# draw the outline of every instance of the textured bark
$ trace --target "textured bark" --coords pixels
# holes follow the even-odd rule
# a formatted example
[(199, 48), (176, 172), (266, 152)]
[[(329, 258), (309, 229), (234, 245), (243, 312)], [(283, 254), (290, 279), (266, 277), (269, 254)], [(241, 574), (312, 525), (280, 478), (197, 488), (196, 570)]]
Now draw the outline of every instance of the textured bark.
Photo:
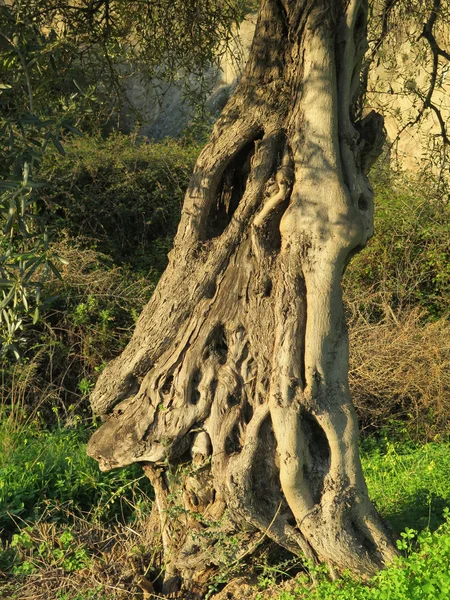
[(373, 195), (366, 174), (383, 141), (383, 120), (373, 113), (361, 121), (357, 116), (360, 64), (366, 48), (366, 2), (362, 0), (263, 0), (249, 60), (240, 84), (216, 124), (210, 140), (199, 157), (186, 197), (180, 225), (166, 271), (138, 322), (133, 337), (121, 356), (105, 369), (92, 396), (92, 409), (106, 420), (89, 442), (88, 451), (105, 470), (141, 461), (155, 489), (166, 562), (166, 592), (178, 588), (202, 591), (210, 570), (232, 551), (219, 541), (219, 531), (240, 532), (248, 543), (241, 552), (249, 552), (263, 534), (293, 552), (329, 564), (334, 574), (346, 568), (368, 576), (396, 554), (387, 530), (369, 500), (358, 453), (358, 427), (348, 388), (348, 343), (341, 296), (341, 275), (352, 255), (364, 246), (372, 233)]

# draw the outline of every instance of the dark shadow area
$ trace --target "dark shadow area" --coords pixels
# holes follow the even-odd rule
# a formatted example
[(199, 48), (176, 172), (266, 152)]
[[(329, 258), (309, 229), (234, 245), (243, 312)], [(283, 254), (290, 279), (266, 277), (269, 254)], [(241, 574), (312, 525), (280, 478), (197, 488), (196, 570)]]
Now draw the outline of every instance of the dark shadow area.
[(448, 500), (440, 496), (430, 492), (427, 488), (423, 488), (414, 495), (409, 497), (407, 501), (400, 506), (398, 511), (384, 514), (384, 516), (394, 530), (398, 533), (409, 527), (419, 530), (429, 527), (432, 531), (437, 529), (444, 521), (443, 512), (445, 507), (448, 506)]
[(330, 466), (330, 449), (328, 441), (324, 431), (315, 418), (306, 412), (302, 416), (302, 429), (308, 450), (304, 466), (304, 476), (313, 497), (315, 503), (319, 503), (323, 492), (324, 480)]
[(263, 138), (263, 132), (257, 138), (249, 142), (234, 156), (225, 170), (218, 188), (216, 201), (211, 206), (207, 221), (206, 236), (206, 240), (220, 236), (224, 231), (228, 225), (239, 203), (245, 192), (248, 178), (251, 172), (251, 168), (250, 164), (256, 148), (255, 142)]

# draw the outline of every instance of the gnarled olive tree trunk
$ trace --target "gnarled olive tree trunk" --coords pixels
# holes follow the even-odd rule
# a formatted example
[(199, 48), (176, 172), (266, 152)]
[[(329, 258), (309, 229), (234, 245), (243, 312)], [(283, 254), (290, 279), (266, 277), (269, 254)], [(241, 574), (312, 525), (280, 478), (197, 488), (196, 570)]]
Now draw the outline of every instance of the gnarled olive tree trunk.
[(382, 142), (383, 120), (374, 114), (357, 121), (361, 61), (366, 48), (366, 0), (263, 0), (250, 57), (243, 78), (216, 124), (210, 140), (199, 157), (185, 200), (181, 221), (168, 266), (125, 351), (105, 369), (92, 396), (92, 409), (107, 419), (90, 440), (88, 450), (104, 470), (141, 461), (154, 486), (166, 556), (166, 590), (177, 579), (187, 589), (204, 584), (201, 573), (217, 561), (220, 547), (214, 533), (223, 528), (263, 533), (291, 551), (329, 564), (335, 572), (346, 569), (369, 575), (396, 554), (384, 526), (369, 500), (358, 453), (358, 427), (347, 383), (348, 343), (341, 296), (341, 275), (351, 256), (365, 245), (372, 232), (372, 191), (365, 175)]

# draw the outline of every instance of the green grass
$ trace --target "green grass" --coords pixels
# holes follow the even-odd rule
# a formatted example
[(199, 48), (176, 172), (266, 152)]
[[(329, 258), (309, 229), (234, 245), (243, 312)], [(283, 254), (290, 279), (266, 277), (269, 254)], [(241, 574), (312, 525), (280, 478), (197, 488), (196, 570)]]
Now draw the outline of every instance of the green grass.
[(417, 532), (410, 530), (406, 531), (402, 540), (407, 546), (407, 556), (398, 558), (390, 568), (379, 572), (367, 585), (348, 576), (344, 576), (342, 580), (331, 582), (327, 580), (323, 569), (319, 568), (316, 574), (320, 582), (312, 588), (307, 576), (303, 575), (298, 578), (298, 587), (291, 593), (282, 593), (276, 596), (277, 600), (447, 600), (450, 596), (450, 515), (447, 509), (445, 521), (436, 532), (424, 531), (418, 535), (416, 543), (412, 542)]
[(362, 461), (370, 496), (381, 514), (386, 518), (398, 533), (408, 526), (420, 529), (428, 527), (434, 530), (442, 521), (443, 508), (450, 505), (450, 488), (448, 481), (450, 470), (450, 443), (429, 443), (421, 446), (409, 443), (394, 443), (386, 438), (364, 442), (362, 450)]
[(13, 428), (4, 413), (0, 425), (0, 529), (2, 536), (9, 536), (16, 532), (25, 522), (36, 521), (49, 506), (64, 508), (60, 513), (60, 517), (71, 512), (78, 515), (89, 514), (91, 519), (107, 520), (119, 516), (123, 519), (131, 515), (136, 505), (147, 500), (151, 492), (150, 486), (138, 465), (108, 473), (101, 473), (96, 462), (86, 455), (85, 446), (92, 429), (80, 426), (74, 428), (58, 427), (51, 430), (41, 429), (36, 422)]

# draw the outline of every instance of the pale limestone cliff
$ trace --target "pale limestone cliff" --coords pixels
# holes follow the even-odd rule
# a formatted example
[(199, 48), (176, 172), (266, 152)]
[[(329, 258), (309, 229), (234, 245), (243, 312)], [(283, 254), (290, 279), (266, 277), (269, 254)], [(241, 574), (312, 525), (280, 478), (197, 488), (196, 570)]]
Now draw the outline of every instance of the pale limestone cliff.
[[(431, 77), (431, 55), (426, 41), (420, 37), (422, 23), (405, 23), (392, 28), (371, 69), (366, 100), (366, 111), (375, 110), (385, 116), (391, 160), (404, 169), (416, 172), (425, 168), (437, 171), (442, 167), (441, 147), (439, 135), (440, 127), (436, 114), (430, 109), (426, 110), (419, 123), (413, 124), (421, 108), (421, 99), (426, 93)], [(126, 92), (132, 106), (137, 110), (136, 114), (125, 110), (122, 124), (125, 129), (132, 130), (136, 121), (142, 124), (138, 133), (157, 139), (169, 136), (177, 137), (188, 124), (193, 114), (192, 108), (183, 99), (180, 74), (180, 85), (162, 85), (156, 91), (154, 84), (142, 82), (137, 75), (128, 80)], [(210, 93), (207, 102), (208, 109), (213, 117), (218, 116), (233, 90), (245, 64), (253, 37), (257, 15), (249, 15), (236, 33), (235, 41), (232, 48), (220, 61), (220, 68), (211, 69), (205, 76)], [(440, 111), (450, 132), (450, 66), (441, 61), (432, 102)], [(442, 28), (436, 32), (440, 46), (450, 51), (450, 33)]]

